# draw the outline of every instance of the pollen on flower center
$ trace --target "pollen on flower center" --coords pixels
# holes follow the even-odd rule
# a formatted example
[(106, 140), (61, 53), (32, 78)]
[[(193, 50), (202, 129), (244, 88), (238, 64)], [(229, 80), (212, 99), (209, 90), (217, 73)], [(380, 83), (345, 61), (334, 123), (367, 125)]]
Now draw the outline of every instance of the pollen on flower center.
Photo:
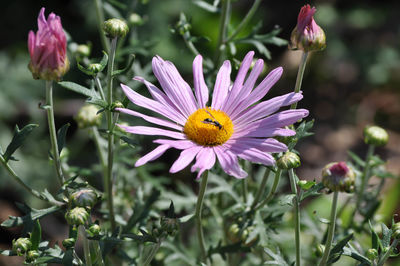
[(199, 109), (195, 112), (191, 114), (185, 124), (183, 131), (186, 134), (187, 138), (201, 145), (208, 146), (215, 146), (220, 145), (224, 143), (232, 136), (233, 132), (233, 124), (229, 116), (222, 111), (218, 110), (214, 110), (208, 107)]

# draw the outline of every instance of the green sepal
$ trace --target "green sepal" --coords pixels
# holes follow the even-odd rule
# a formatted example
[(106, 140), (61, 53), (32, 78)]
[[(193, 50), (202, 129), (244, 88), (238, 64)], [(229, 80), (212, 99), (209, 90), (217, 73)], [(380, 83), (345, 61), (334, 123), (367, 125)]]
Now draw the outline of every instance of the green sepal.
[(118, 75), (124, 74), (130, 70), (133, 64), (135, 59), (135, 55), (134, 54), (130, 54), (129, 56), (129, 60), (128, 63), (124, 69), (119, 70), (115, 70), (112, 72), (112, 76), (114, 77)]
[(11, 156), (23, 143), (30, 134), (38, 125), (36, 124), (28, 124), (20, 130), (16, 124), (14, 131), (14, 135), (10, 143), (7, 147), (5, 152), (3, 156), (6, 162), (11, 159), (12, 160), (17, 160)]

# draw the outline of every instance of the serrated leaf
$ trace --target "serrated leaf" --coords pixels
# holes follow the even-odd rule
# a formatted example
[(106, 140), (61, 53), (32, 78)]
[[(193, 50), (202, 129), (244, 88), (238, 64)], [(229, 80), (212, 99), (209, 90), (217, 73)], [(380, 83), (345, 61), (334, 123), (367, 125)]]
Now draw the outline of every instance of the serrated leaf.
[(33, 228), (33, 230), (30, 236), (30, 240), (32, 244), (31, 250), (37, 250), (41, 241), (41, 228), (39, 220), (37, 219)]
[(134, 54), (130, 54), (129, 56), (129, 60), (128, 63), (124, 69), (118, 70), (114, 70), (112, 74), (113, 77), (115, 77), (115, 76), (124, 74), (130, 70), (133, 64), (135, 59), (135, 55)]
[(12, 158), (12, 154), (19, 148), (30, 134), (38, 125), (36, 124), (28, 124), (20, 130), (19, 129), (17, 125), (15, 127), (14, 134), (12, 139), (10, 143), (7, 147), (5, 152), (3, 156), (6, 162), (11, 158)]
[(62, 87), (80, 94), (91, 98), (94, 99), (100, 99), (100, 98), (96, 91), (94, 90), (89, 89), (83, 86), (73, 82), (67, 81), (62, 81), (57, 83), (61, 86), (63, 86)]
[(70, 124), (68, 123), (64, 125), (57, 131), (57, 142), (59, 153), (60, 155), (63, 148), (64, 148), (66, 137), (67, 131), (70, 126)]

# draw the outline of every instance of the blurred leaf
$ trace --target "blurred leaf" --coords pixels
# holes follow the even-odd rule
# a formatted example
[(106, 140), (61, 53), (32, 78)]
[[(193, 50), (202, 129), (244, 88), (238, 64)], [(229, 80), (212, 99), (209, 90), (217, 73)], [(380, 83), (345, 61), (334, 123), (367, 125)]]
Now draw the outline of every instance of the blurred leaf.
[(12, 250), (6, 250), (0, 249), (0, 254), (6, 256), (17, 256), (17, 253)]
[(362, 168), (366, 167), (365, 166), (365, 161), (364, 161), (357, 155), (351, 151), (346, 152), (348, 153), (348, 154), (354, 162)]
[(28, 213), (24, 216), (21, 217), (9, 216), (9, 219), (5, 221), (1, 224), (1, 226), (6, 227), (15, 227), (28, 224), (29, 223), (33, 224), (33, 220), (39, 219), (45, 216), (55, 212), (62, 208), (58, 206), (53, 206), (49, 208), (37, 210), (32, 208), (29, 213)]
[(62, 265), (67, 266), (72, 266), (73, 264), (73, 254), (74, 250), (73, 249), (70, 249), (66, 250), (62, 259)]
[(203, 9), (212, 13), (216, 13), (219, 12), (219, 8), (215, 5), (210, 4), (205, 1), (199, 0), (193, 0), (193, 3)]
[(80, 94), (91, 98), (94, 99), (100, 99), (100, 98), (96, 91), (94, 90), (89, 89), (76, 83), (68, 81), (62, 81), (57, 83), (61, 86), (63, 86), (62, 87)]
[(390, 242), (392, 233), (392, 230), (387, 227), (384, 223), (381, 223), (382, 231), (382, 242), (383, 248), (388, 247), (390, 246)]
[(30, 240), (32, 244), (31, 249), (32, 250), (36, 250), (40, 247), (39, 246), (41, 239), (41, 228), (39, 220), (37, 219), (33, 228), (33, 230), (30, 236)]
[(135, 55), (134, 54), (130, 54), (129, 56), (129, 60), (125, 68), (120, 70), (114, 70), (112, 74), (113, 77), (115, 77), (115, 76), (124, 74), (130, 70), (133, 64), (135, 59)]
[(329, 256), (328, 263), (333, 263), (340, 259), (341, 254), (342, 256), (343, 250), (343, 249), (347, 244), (353, 237), (353, 234), (349, 234), (349, 235), (345, 237), (341, 240), (334, 246), (330, 252)]
[(3, 156), (6, 162), (11, 159), (15, 160), (12, 156), (13, 153), (22, 145), (25, 140), (33, 130), (34, 129), (39, 126), (36, 124), (28, 124), (20, 130), (16, 124), (14, 131), (14, 135), (10, 143), (7, 147), (5, 152)]
[(235, 253), (250, 252), (250, 247), (246, 247), (241, 245), (241, 242), (236, 243), (234, 244), (222, 245), (221, 240), (216, 247), (211, 246), (208, 251), (207, 254), (209, 257), (213, 255), (214, 254), (220, 254), (223, 259), (226, 259), (226, 253)]
[(280, 251), (278, 247), (277, 246), (277, 251), (276, 253), (272, 251), (272, 250), (268, 248), (264, 248), (264, 252), (274, 260), (266, 261), (265, 260), (264, 265), (276, 265), (285, 266), (289, 266), (289, 262), (288, 264), (285, 259), (282, 256)]
[(371, 233), (371, 247), (377, 250), (378, 250), (378, 248), (382, 246), (381, 242), (377, 234), (374, 230), (372, 226), (370, 221), (369, 220), (369, 225)]
[(301, 189), (306, 190), (308, 190), (309, 189), (315, 185), (316, 185), (316, 182), (315, 181), (311, 181), (303, 180), (301, 181), (306, 181), (305, 183), (301, 182), (299, 182), (297, 183)]
[(362, 263), (360, 264), (358, 265), (360, 266), (370, 266), (371, 264), (371, 263), (368, 258), (365, 257), (359, 253), (352, 247), (345, 247), (344, 246), (342, 255), (348, 256), (351, 257), (356, 260)]
[(296, 196), (296, 194), (290, 194), (283, 196), (279, 203), (281, 204), (279, 205), (286, 205), (293, 206), (293, 201)]
[(208, 195), (215, 195), (221, 193), (225, 193), (231, 196), (236, 202), (240, 202), (241, 197), (234, 191), (232, 186), (228, 184), (228, 183), (225, 179), (220, 177), (220, 176), (212, 174), (212, 178), (209, 179), (209, 183), (215, 185), (215, 186), (207, 190), (206, 193)]
[(63, 150), (65, 144), (67, 131), (70, 126), (70, 124), (68, 123), (64, 125), (57, 131), (57, 143), (59, 151), (59, 154), (61, 154), (62, 148)]
[(104, 11), (110, 16), (108, 17), (114, 18), (123, 19), (123, 17), (119, 11), (117, 9), (107, 2), (104, 2), (103, 5)]
[(150, 235), (145, 231), (140, 229), (141, 235), (132, 233), (126, 233), (121, 235), (122, 238), (127, 238), (132, 239), (140, 243), (144, 243), (148, 242), (157, 243), (157, 239), (154, 236)]
[(184, 216), (180, 218), (179, 217), (179, 222), (182, 223), (188, 222), (188, 221), (194, 217), (194, 214), (189, 214), (185, 216)]

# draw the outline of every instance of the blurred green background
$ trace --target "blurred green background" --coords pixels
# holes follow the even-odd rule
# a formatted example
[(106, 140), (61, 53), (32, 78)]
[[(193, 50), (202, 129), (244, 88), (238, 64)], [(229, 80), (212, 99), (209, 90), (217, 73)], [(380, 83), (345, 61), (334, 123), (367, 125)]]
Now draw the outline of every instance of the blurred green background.
[[(384, 159), (388, 159), (388, 168), (398, 176), (400, 172), (400, 45), (399, 1), (316, 1), (309, 3), (317, 8), (316, 21), (325, 31), (327, 38), (327, 49), (310, 55), (304, 78), (302, 89), (305, 97), (299, 106), (310, 110), (310, 118), (315, 118), (315, 135), (299, 144), (303, 164), (297, 174), (304, 179), (318, 179), (322, 167), (329, 162), (347, 159), (346, 150), (350, 149), (364, 158), (367, 146), (362, 142), (362, 128), (368, 124), (376, 124), (388, 130), (390, 137), (389, 145), (377, 151)], [(21, 127), (29, 123), (39, 124), (30, 141), (19, 150), (15, 156), (21, 161), (14, 164), (17, 171), (32, 187), (41, 190), (46, 187), (55, 192), (57, 183), (52, 169), (47, 160), (48, 141), (45, 114), (38, 106), (44, 103), (44, 82), (33, 80), (27, 66), (29, 59), (27, 37), (29, 30), (37, 30), (37, 16), (41, 7), (46, 7), (46, 17), (52, 11), (61, 17), (63, 26), (69, 35), (69, 43), (84, 44), (90, 42), (92, 46), (92, 57), (101, 57), (101, 46), (97, 27), (93, 1), (72, 0), (66, 1), (29, 1), (15, 0), (4, 5), (1, 19), (2, 33), (0, 40), (0, 145), (4, 149), (11, 139), (15, 123)], [(134, 53), (138, 56), (134, 66), (135, 75), (151, 76), (148, 66), (152, 56), (157, 54), (173, 62), (188, 82), (192, 84), (191, 66), (194, 55), (187, 49), (181, 36), (171, 33), (170, 29), (178, 23), (180, 13), (184, 12), (192, 25), (192, 36), (204, 36), (196, 44), (201, 54), (212, 57), (215, 51), (219, 22), (219, 14), (207, 12), (189, 0), (149, 0), (145, 1), (125, 1), (130, 9), (142, 17), (144, 23), (131, 29), (130, 37), (124, 41), (131, 44), (132, 50), (123, 53)], [(97, 160), (94, 154), (94, 145), (88, 139), (86, 132), (78, 130), (73, 117), (84, 102), (83, 98), (58, 86), (55, 92), (56, 122), (58, 128), (68, 122), (72, 124), (67, 137), (71, 163), (83, 167)], [(300, 8), (308, 1), (263, 1), (251, 23), (244, 32), (250, 32), (251, 26), (262, 20), (262, 32), (269, 32), (277, 25), (283, 29), (279, 37), (288, 40), (295, 25)], [(275, 85), (269, 96), (278, 95), (292, 91), (301, 54), (282, 47), (271, 46), (272, 60), (266, 60), (268, 71), (278, 66), (284, 66), (283, 78)], [(23, 192), (7, 173), (0, 168), (0, 220), (5, 220), (9, 214), (17, 214), (13, 201), (27, 201), (33, 205), (39, 204)], [(396, 180), (390, 180), (383, 195), (385, 199), (381, 213), (388, 217), (398, 211), (398, 193), (400, 185)], [(231, 23), (238, 25), (253, 1), (233, 1)], [(70, 52), (71, 70), (63, 79), (85, 84), (87, 77), (77, 70)], [(6, 247), (19, 232), (0, 229), (1, 239), (0, 248)], [(241, 60), (242, 56), (253, 47), (243, 45), (238, 47), (237, 59)], [(109, 8), (106, 17), (111, 18), (113, 10)], [(124, 82), (137, 86), (128, 77)], [(256, 57), (263, 57), (257, 52)], [(50, 220), (54, 223), (63, 221)], [(179, 178), (178, 174), (171, 177)]]

